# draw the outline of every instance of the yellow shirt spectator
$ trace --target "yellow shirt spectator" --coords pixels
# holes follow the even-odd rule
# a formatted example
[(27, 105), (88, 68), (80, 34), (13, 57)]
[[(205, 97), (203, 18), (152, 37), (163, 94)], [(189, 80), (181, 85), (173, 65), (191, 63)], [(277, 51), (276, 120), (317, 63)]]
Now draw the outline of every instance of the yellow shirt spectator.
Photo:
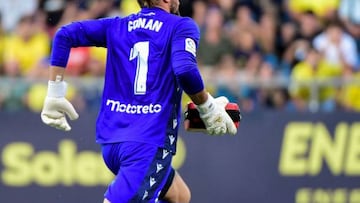
[(326, 15), (329, 11), (333, 11), (337, 9), (339, 5), (340, 0), (290, 0), (289, 3), (289, 7), (292, 12), (299, 13), (310, 11), (314, 12), (317, 16), (322, 17), (326, 16)]
[[(318, 64), (317, 68), (315, 68), (310, 64), (305, 61), (299, 63), (293, 68), (291, 76), (292, 80), (293, 80), (300, 85), (293, 85), (290, 90), (291, 97), (300, 98), (304, 100), (309, 100), (311, 96), (311, 82), (315, 80), (318, 82), (332, 78), (336, 75), (331, 71), (329, 69), (323, 62)], [(319, 89), (319, 98), (321, 102), (330, 99), (335, 99), (336, 89), (330, 86), (324, 86)]]
[(18, 66), (21, 76), (27, 75), (31, 70), (33, 68), (42, 60), (43, 60), (48, 56), (50, 48), (50, 40), (48, 36), (44, 33), (36, 33), (31, 38), (26, 41), (18, 35), (11, 35), (5, 38), (5, 48), (6, 52), (4, 54), (4, 59), (5, 63), (8, 62), (16, 62)]
[(88, 75), (93, 76), (103, 76), (105, 71), (106, 60), (107, 56), (107, 50), (106, 48), (98, 47), (91, 47), (90, 50), (90, 58), (88, 61), (87, 67), (87, 71)]
[(340, 97), (340, 103), (342, 103), (342, 105), (348, 109), (358, 112), (360, 112), (360, 74), (359, 72), (353, 75), (354, 79), (353, 77), (355, 83), (352, 83), (344, 85), (341, 92)]
[(122, 12), (123, 15), (126, 16), (131, 14), (136, 13), (141, 10), (140, 9), (140, 8), (137, 2), (138, 1), (132, 0), (122, 0), (121, 3), (120, 8)]
[(95, 59), (99, 61), (104, 64), (106, 63), (107, 51), (107, 49), (106, 48), (98, 47), (90, 47), (90, 54), (91, 58)]
[[(290, 91), (291, 96), (292, 96), (296, 98), (301, 98), (305, 100), (309, 100), (310, 96), (310, 90), (308, 86), (304, 86), (303, 85), (310, 81), (314, 79), (314, 71), (312, 65), (304, 61), (299, 63), (293, 68), (291, 76), (291, 79), (296, 82), (294, 85), (291, 86)], [(300, 84), (296, 84), (297, 83), (299, 83)]]
[(4, 37), (1, 32), (0, 30), (0, 74), (2, 70), (1, 70), (3, 62), (4, 62), (4, 51), (5, 41)]

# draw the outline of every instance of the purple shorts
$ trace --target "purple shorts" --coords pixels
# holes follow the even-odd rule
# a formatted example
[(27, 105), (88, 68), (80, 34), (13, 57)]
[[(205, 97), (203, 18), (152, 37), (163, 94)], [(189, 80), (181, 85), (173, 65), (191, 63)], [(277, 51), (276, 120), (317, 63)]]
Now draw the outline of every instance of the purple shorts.
[(158, 199), (161, 192), (168, 180), (173, 169), (171, 167), (172, 154), (168, 150), (144, 143), (132, 142), (125, 142), (121, 143), (107, 144), (102, 145), (102, 152), (104, 160), (108, 168), (116, 175), (115, 178), (109, 186), (104, 196), (112, 203), (147, 202), (154, 202)]

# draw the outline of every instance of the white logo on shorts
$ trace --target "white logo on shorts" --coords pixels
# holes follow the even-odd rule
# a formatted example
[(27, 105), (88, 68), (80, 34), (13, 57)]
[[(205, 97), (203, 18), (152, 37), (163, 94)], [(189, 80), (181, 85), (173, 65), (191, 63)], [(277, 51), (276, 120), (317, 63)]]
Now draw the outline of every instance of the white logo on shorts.
[(175, 129), (176, 128), (178, 123), (177, 124), (177, 119), (173, 119), (173, 129)]
[(157, 168), (156, 173), (157, 173), (163, 169), (163, 165), (158, 163), (157, 164)]
[(150, 177), (150, 187), (152, 187), (156, 182), (155, 178)]
[(175, 136), (173, 135), (169, 135), (170, 144), (173, 145), (175, 141)]
[(148, 196), (148, 191), (145, 191), (143, 196), (142, 200), (145, 200)]
[(165, 149), (163, 149), (163, 154), (162, 159), (164, 159), (168, 156), (169, 152)]

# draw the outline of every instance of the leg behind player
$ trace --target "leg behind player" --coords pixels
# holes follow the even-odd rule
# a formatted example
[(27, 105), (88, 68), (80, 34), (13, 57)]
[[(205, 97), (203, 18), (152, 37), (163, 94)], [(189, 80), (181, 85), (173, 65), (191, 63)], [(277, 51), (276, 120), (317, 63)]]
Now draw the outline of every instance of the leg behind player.
[(172, 169), (171, 164), (172, 156), (170, 152), (165, 149), (142, 143), (132, 142), (127, 142), (125, 143), (116, 143), (103, 145), (102, 149), (104, 161), (110, 170), (116, 175), (105, 194), (104, 203), (109, 203), (146, 202), (158, 202), (181, 203), (185, 203), (190, 202), (190, 191), (189, 189), (179, 174)]

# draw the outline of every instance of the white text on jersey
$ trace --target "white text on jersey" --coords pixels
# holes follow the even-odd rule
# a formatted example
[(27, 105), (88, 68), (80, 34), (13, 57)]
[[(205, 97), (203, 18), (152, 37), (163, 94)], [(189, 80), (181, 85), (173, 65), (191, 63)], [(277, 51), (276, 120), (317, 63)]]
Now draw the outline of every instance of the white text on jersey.
[(107, 99), (106, 106), (110, 106), (110, 111), (123, 113), (132, 114), (149, 114), (158, 113), (162, 110), (162, 106), (159, 104), (139, 105), (128, 104), (124, 104), (119, 101), (118, 101)]
[(131, 21), (128, 22), (128, 32), (130, 32), (136, 29), (140, 28), (149, 30), (157, 32), (160, 30), (163, 24), (163, 22), (157, 20), (142, 18), (141, 18)]

